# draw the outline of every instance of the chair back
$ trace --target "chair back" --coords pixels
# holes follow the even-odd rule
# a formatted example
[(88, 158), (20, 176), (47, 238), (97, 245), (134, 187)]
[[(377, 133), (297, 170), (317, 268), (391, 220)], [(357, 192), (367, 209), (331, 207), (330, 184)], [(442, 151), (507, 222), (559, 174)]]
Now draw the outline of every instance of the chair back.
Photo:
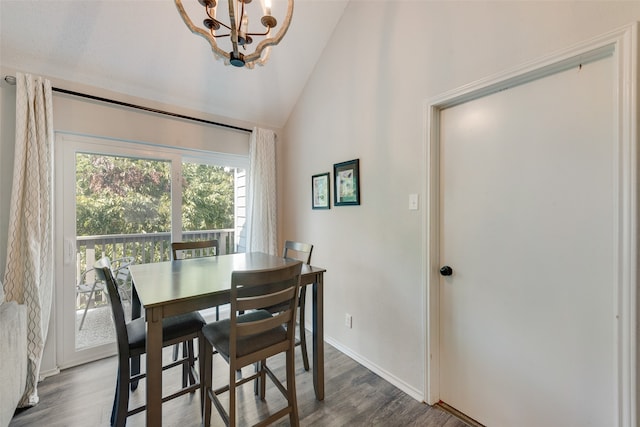
[(282, 257), (287, 258), (291, 258), (299, 260), (306, 264), (310, 264), (311, 257), (313, 248), (312, 244), (298, 242), (286, 240), (284, 245)]
[(94, 269), (96, 273), (96, 278), (105, 282), (112, 311), (115, 328), (117, 337), (118, 351), (121, 356), (129, 354), (128, 336), (127, 332), (125, 314), (117, 284), (111, 269), (111, 263), (108, 257), (103, 257), (94, 264)]
[(131, 277), (130, 273), (129, 268), (134, 262), (134, 257), (123, 257), (116, 260), (111, 261), (111, 268), (115, 279), (119, 286), (127, 285), (131, 281)]
[[(238, 361), (237, 366), (245, 366), (280, 352), (285, 351), (289, 348), (293, 351), (294, 345), (295, 317), (302, 262), (296, 263), (282, 267), (257, 271), (232, 272), (231, 280), (229, 354), (230, 358), (236, 357)], [(263, 334), (269, 331), (282, 331), (282, 339), (275, 341), (271, 339), (262, 347), (251, 345), (254, 349), (251, 354), (238, 354), (239, 340), (250, 340), (252, 335)], [(268, 318), (252, 321), (237, 322), (238, 313), (275, 305), (283, 305), (285, 309)]]
[[(214, 240), (195, 241), (173, 242), (171, 243), (172, 251), (172, 259), (175, 260), (207, 256), (217, 256), (219, 253), (219, 248), (218, 241), (214, 239)], [(180, 252), (182, 256), (178, 259), (178, 252)]]

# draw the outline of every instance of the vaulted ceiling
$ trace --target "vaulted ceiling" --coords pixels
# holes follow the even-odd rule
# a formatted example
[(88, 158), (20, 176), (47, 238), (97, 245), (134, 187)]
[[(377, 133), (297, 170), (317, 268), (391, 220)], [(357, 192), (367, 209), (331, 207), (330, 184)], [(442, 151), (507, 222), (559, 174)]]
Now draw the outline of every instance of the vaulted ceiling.
[[(282, 42), (272, 50), (270, 59), (265, 66), (247, 70), (224, 65), (223, 61), (215, 58), (208, 43), (202, 38), (191, 33), (180, 18), (173, 0), (0, 0), (0, 65), (7, 68), (50, 77), (56, 86), (56, 80), (78, 83), (241, 121), (277, 128), (284, 125), (302, 90), (343, 12), (348, 0), (296, 0), (291, 26)], [(274, 0), (274, 7), (285, 0)], [(186, 3), (198, 0), (182, 0)]]

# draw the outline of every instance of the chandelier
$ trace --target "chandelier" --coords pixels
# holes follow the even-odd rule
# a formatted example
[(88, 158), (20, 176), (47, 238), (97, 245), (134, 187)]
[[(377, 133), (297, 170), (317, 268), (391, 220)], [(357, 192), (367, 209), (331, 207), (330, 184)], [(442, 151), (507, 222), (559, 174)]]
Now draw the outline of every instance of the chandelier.
[[(203, 27), (196, 26), (187, 13), (181, 0), (174, 0), (177, 8), (186, 25), (193, 33), (201, 36), (209, 42), (216, 57), (225, 59), (225, 63), (240, 67), (254, 68), (255, 64), (264, 65), (268, 59), (271, 47), (278, 44), (287, 32), (292, 17), (294, 0), (288, 0), (286, 15), (275, 36), (271, 34), (278, 25), (277, 19), (272, 16), (271, 0), (264, 0), (264, 4), (257, 0), (251, 6), (252, 0), (228, 0), (228, 7), (223, 6), (227, 1), (221, 0), (219, 5), (217, 0), (197, 0), (205, 8)], [(260, 16), (259, 21), (262, 27), (258, 30), (250, 30), (249, 16), (250, 12), (253, 17)], [(230, 44), (225, 50), (218, 45), (218, 39), (228, 39)], [(254, 38), (261, 39), (252, 52), (250, 48), (254, 43)], [(228, 14), (228, 21), (224, 21)]]

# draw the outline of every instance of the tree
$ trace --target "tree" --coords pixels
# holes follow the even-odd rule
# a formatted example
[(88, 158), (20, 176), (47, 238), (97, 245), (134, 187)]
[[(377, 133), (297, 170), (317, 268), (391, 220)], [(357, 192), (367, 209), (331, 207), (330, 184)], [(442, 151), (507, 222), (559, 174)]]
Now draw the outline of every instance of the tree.
[[(76, 232), (78, 236), (166, 232), (171, 229), (171, 176), (170, 163), (164, 161), (79, 153), (76, 157)], [(183, 167), (182, 188), (182, 218), (184, 230), (207, 230), (234, 227), (234, 171), (227, 168), (190, 163), (184, 163)]]
[(182, 208), (182, 224), (184, 230), (205, 230), (233, 228), (234, 224), (234, 172), (223, 167), (189, 163), (183, 165), (183, 176), (182, 187), (183, 191)]

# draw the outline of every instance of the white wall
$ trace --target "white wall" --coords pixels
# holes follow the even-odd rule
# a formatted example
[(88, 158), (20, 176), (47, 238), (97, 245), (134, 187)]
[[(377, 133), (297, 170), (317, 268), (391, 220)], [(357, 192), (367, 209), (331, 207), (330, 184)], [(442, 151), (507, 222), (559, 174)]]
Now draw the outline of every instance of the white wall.
[[(424, 105), (429, 98), (556, 51), (640, 19), (640, 2), (566, 2), (402, 1), (385, 2), (351, 1), (285, 127), (284, 177), (282, 191), (287, 196), (283, 203), (283, 237), (314, 243), (313, 264), (327, 268), (325, 283), (325, 334), (329, 341), (419, 399), (425, 396), (425, 278), (422, 269), (427, 255), (421, 241), (424, 232), (426, 172)], [(310, 175), (332, 170), (333, 163), (360, 158), (361, 206), (333, 207), (328, 211), (311, 210)], [(409, 193), (420, 193), (420, 211), (408, 211)], [(353, 330), (344, 326), (345, 312), (353, 315)]]

